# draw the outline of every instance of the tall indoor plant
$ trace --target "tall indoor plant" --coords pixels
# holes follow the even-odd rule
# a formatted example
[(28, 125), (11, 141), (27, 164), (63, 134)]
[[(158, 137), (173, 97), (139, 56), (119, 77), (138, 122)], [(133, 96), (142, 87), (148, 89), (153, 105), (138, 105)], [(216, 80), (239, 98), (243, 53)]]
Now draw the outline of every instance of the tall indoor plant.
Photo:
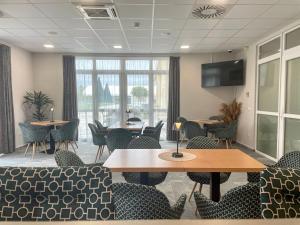
[(24, 95), (24, 100), (23, 104), (25, 104), (29, 105), (30, 108), (34, 106), (33, 119), (40, 121), (47, 119), (46, 112), (49, 108), (51, 105), (52, 107), (54, 103), (53, 101), (49, 96), (45, 94), (40, 91), (35, 91), (31, 92), (26, 92), (25, 97)]
[(233, 121), (238, 120), (238, 118), (241, 112), (242, 103), (237, 102), (235, 98), (233, 101), (234, 102), (228, 103), (230, 104), (223, 103), (221, 108), (220, 111), (221, 112), (223, 113), (224, 119), (223, 119), (225, 124), (228, 124)]

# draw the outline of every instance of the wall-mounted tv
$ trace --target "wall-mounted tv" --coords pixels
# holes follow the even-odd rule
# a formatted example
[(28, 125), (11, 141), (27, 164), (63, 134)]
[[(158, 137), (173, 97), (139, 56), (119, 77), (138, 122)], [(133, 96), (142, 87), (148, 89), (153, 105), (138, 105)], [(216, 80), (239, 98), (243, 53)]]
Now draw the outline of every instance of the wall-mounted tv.
[(244, 64), (243, 60), (235, 60), (233, 61), (228, 61), (220, 62), (216, 63), (202, 64), (202, 87), (209, 87), (230, 86), (234, 86), (243, 85), (244, 83)]

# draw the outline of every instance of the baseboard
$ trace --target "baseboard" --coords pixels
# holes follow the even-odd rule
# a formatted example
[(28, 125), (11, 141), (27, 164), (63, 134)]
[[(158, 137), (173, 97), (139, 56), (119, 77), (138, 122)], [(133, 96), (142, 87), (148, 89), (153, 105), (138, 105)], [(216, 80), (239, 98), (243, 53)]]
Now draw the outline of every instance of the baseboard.
[(237, 141), (236, 142), (237, 144), (243, 146), (243, 147), (248, 149), (249, 150), (254, 151), (256, 150), (252, 147), (248, 145), (241, 143)]

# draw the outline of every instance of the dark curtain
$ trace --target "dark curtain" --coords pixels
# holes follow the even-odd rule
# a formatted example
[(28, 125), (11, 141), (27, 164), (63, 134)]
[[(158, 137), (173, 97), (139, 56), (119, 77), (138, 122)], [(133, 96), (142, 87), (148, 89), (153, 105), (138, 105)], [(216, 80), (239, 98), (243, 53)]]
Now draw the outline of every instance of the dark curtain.
[(63, 119), (66, 120), (70, 120), (76, 118), (78, 118), (77, 99), (76, 77), (75, 58), (74, 56), (67, 55), (63, 56)]
[(177, 118), (180, 114), (180, 57), (170, 57), (169, 68), (169, 95), (168, 108), (167, 129), (167, 140), (176, 140), (177, 136), (176, 132), (172, 130), (173, 125)]
[(13, 101), (12, 92), (11, 69), (11, 54), (10, 47), (0, 44), (0, 106), (0, 153), (10, 153), (15, 151), (15, 131), (14, 114)]

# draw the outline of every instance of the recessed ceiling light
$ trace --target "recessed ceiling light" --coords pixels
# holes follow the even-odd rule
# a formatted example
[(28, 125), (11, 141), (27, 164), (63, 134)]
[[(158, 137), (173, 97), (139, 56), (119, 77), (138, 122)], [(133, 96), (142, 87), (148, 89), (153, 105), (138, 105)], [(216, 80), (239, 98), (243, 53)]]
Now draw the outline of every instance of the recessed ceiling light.
[(54, 48), (54, 45), (50, 44), (44, 44), (43, 46), (46, 48)]
[(120, 45), (114, 45), (113, 48), (117, 49), (121, 49), (123, 47)]
[(188, 45), (181, 45), (181, 47), (179, 48), (184, 49), (189, 49), (191, 47)]

